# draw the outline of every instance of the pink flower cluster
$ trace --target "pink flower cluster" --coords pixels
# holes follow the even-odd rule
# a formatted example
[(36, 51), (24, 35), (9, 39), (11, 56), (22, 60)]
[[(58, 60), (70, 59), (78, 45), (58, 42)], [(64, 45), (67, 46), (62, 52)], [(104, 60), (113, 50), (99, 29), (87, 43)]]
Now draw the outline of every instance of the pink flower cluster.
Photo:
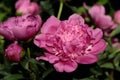
[(36, 2), (30, 2), (30, 0), (18, 0), (15, 5), (15, 7), (18, 13), (26, 14), (30, 13), (28, 14), (39, 14), (41, 12), (41, 8), (40, 7)]
[(107, 15), (105, 15), (105, 9), (103, 5), (96, 4), (90, 8), (89, 13), (93, 19), (96, 25), (100, 28), (104, 30), (110, 29), (108, 30), (113, 29), (117, 26), (116, 25), (112, 20), (111, 16)]
[[(0, 24), (0, 35), (4, 36), (7, 39), (15, 42), (9, 45), (5, 51), (5, 55), (9, 61), (20, 61), (20, 55), (23, 50), (21, 46), (15, 41), (26, 41), (30, 39), (35, 36), (34, 43), (36, 45), (41, 48), (43, 48), (47, 50), (44, 56), (37, 57), (36, 59), (39, 60), (44, 60), (49, 62), (54, 65), (54, 68), (59, 72), (72, 72), (77, 69), (79, 63), (80, 64), (91, 64), (96, 62), (97, 60), (98, 62), (98, 54), (102, 53), (105, 49), (107, 45), (106, 46), (106, 42), (102, 39), (103, 35), (103, 34), (102, 30), (98, 28), (94, 29), (90, 28), (87, 24), (85, 24), (84, 20), (80, 15), (76, 14), (71, 15), (68, 20), (59, 21), (56, 17), (52, 16), (44, 23), (41, 29), (41, 34), (36, 35), (37, 33), (40, 29), (42, 22), (41, 18), (39, 15), (35, 15), (38, 14), (40, 11), (40, 9), (38, 5), (34, 2), (30, 2), (30, 0), (18, 0), (15, 5), (17, 12), (24, 14), (23, 16), (13, 17), (12, 17), (5, 21), (1, 23)], [(112, 25), (113, 27), (113, 23), (110, 16), (106, 16), (105, 13), (104, 7), (99, 5), (96, 5), (91, 8), (89, 12), (90, 13), (92, 18), (94, 18), (96, 24), (101, 28), (105, 30), (106, 29), (111, 28)], [(95, 15), (99, 13), (100, 14), (99, 16)], [(106, 20), (107, 21), (106, 23), (102, 20)]]
[(42, 22), (41, 17), (37, 15), (35, 16), (28, 14), (25, 15), (17, 17), (12, 17), (2, 23), (0, 23), (0, 35), (3, 35), (6, 39), (11, 40), (27, 40), (33, 37), (34, 35), (35, 37), (35, 35), (40, 29)]
[(57, 17), (52, 16), (44, 23), (41, 29), (41, 34), (39, 34), (35, 37), (34, 42), (34, 44), (41, 48), (45, 48), (47, 51), (45, 54), (45, 56), (41, 56), (36, 58), (38, 60), (43, 60), (48, 61), (52, 64), (53, 64), (55, 69), (59, 72), (71, 72), (75, 70), (78, 66), (78, 64), (90, 64), (95, 63), (98, 59), (97, 55), (101, 53), (105, 50), (106, 46), (106, 42), (102, 39), (103, 35), (103, 33), (101, 29), (97, 28), (98, 29), (93, 29), (88, 26), (88, 25), (84, 23), (84, 19), (79, 15), (78, 14), (74, 14), (70, 16), (68, 20), (61, 21), (56, 18)]

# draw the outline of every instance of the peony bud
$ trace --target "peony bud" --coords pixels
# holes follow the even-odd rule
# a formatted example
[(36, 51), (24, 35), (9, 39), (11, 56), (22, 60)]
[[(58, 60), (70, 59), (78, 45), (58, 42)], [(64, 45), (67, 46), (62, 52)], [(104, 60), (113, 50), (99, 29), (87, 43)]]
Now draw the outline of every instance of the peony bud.
[(19, 46), (17, 42), (15, 42), (11, 44), (6, 48), (8, 49), (5, 49), (5, 55), (8, 60), (11, 61), (19, 62), (20, 61), (21, 53), (22, 55), (22, 50), (23, 50), (21, 46)]
[(108, 30), (116, 28), (116, 25), (112, 20), (111, 16), (107, 15), (105, 15), (105, 9), (103, 5), (100, 5), (96, 4), (90, 8), (89, 11), (90, 16), (92, 17), (96, 25), (103, 30), (107, 30), (110, 29)]
[(37, 15), (36, 16), (30, 15), (24, 15), (22, 16), (9, 18), (8, 20), (0, 24), (0, 35), (3, 35), (6, 39), (11, 40), (27, 40), (33, 37), (40, 29), (42, 21), (41, 22), (41, 17)]
[[(101, 15), (105, 15), (105, 10), (104, 6), (97, 4), (96, 4), (90, 8), (89, 13), (90, 14), (92, 18), (94, 18), (98, 16)], [(100, 15), (98, 15), (98, 14), (99, 14)]]
[(17, 13), (26, 14), (34, 14), (35, 15), (40, 13), (41, 12), (41, 8), (39, 6), (36, 2), (30, 2), (30, 0), (18, 0), (15, 5), (15, 6)]

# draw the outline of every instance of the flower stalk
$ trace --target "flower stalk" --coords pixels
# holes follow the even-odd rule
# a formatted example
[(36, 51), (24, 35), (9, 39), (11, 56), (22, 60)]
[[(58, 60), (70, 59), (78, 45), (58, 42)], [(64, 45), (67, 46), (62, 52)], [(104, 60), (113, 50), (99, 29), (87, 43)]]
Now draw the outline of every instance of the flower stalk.
[(31, 58), (30, 53), (30, 48), (28, 46), (27, 51), (28, 59), (30, 59)]
[(60, 4), (58, 13), (57, 18), (60, 19), (63, 7), (63, 0), (60, 0)]

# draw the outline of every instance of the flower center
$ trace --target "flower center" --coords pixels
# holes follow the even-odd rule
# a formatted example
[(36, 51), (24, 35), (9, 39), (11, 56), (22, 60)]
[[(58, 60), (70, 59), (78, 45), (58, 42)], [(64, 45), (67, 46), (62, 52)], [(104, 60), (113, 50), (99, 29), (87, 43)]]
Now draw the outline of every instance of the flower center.
[[(84, 55), (86, 51), (86, 49), (90, 49), (88, 47), (90, 44), (90, 39), (91, 41), (89, 34), (87, 32), (87, 27), (79, 25), (73, 25), (67, 24), (69, 25), (62, 26), (59, 28), (55, 36), (57, 37), (55, 38), (59, 38), (59, 42), (58, 40), (56, 40), (57, 42), (53, 50), (55, 55), (58, 56), (63, 56), (63, 53), (65, 57), (66, 55), (68, 58), (75, 59), (76, 57)], [(59, 43), (60, 40), (61, 42), (61, 44), (57, 44)], [(57, 47), (57, 46), (61, 46), (62, 47)]]

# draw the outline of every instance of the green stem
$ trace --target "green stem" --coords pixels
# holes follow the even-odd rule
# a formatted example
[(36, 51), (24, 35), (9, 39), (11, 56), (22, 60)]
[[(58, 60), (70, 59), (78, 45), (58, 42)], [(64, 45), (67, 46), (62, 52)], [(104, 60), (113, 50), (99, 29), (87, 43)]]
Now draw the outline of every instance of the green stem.
[(114, 71), (112, 70), (110, 74), (110, 80), (114, 80)]
[(30, 55), (30, 48), (27, 48), (27, 53), (29, 60), (31, 58)]
[(63, 7), (63, 0), (60, 0), (60, 5), (58, 13), (57, 18), (60, 19)]

